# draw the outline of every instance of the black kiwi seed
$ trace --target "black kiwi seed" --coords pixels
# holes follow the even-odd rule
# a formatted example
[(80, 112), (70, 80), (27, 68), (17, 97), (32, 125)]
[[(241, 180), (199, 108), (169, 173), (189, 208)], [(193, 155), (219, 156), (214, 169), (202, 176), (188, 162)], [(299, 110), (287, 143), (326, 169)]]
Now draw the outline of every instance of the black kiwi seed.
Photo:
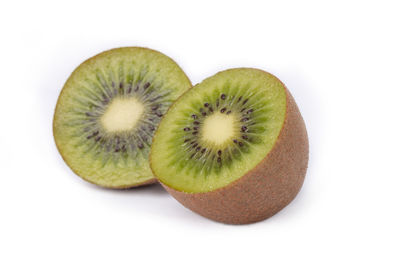
[(213, 108), (211, 106), (209, 109), (210, 112), (213, 112)]
[(233, 141), (236, 145), (238, 142), (235, 138)]
[(206, 112), (202, 112), (202, 116), (206, 116), (207, 115)]
[(120, 82), (119, 87), (121, 90), (123, 88), (123, 84), (124, 83)]
[(198, 131), (196, 131), (191, 134), (196, 135), (198, 134)]
[(246, 126), (242, 126), (241, 129), (244, 133), (248, 128)]
[(221, 109), (220, 112), (223, 113), (227, 110), (226, 109), (225, 107)]
[(204, 107), (208, 107), (209, 105), (209, 103), (204, 103)]
[(162, 117), (164, 115), (162, 113), (158, 111), (157, 113), (156, 111), (156, 115), (159, 117)]
[(255, 110), (251, 109), (247, 111), (247, 114), (249, 114), (253, 112)]
[(95, 132), (88, 136), (87, 135), (87, 139), (89, 139), (98, 135), (99, 133), (99, 131), (95, 131)]
[(192, 128), (194, 129), (192, 130), (198, 130), (198, 127), (196, 126)]
[(145, 146), (141, 143), (139, 143), (138, 146), (139, 149), (143, 149), (144, 147)]
[(199, 145), (196, 149), (196, 151), (199, 151), (201, 148)]
[(149, 82), (145, 83), (145, 84), (143, 88), (146, 89), (150, 86), (150, 83)]
[(101, 138), (101, 136), (99, 136), (95, 138), (95, 141), (98, 142)]
[(246, 140), (249, 138), (245, 135), (243, 135), (242, 138)]
[(188, 127), (186, 127), (182, 130), (186, 131), (190, 131), (191, 129)]
[(227, 111), (226, 115), (227, 114), (228, 116), (231, 112), (231, 111), (232, 110)]
[(239, 112), (242, 112), (246, 110), (246, 108), (244, 108)]
[(218, 155), (221, 156), (222, 152), (221, 150), (218, 150)]
[(190, 141), (190, 139), (185, 139), (184, 142), (185, 143)]
[(197, 115), (194, 114), (190, 116), (194, 119), (197, 119)]
[(241, 148), (243, 145), (243, 143), (239, 141), (238, 143)]
[(226, 99), (226, 95), (225, 94), (221, 94), (221, 99), (224, 100)]
[(201, 151), (201, 153), (204, 153), (206, 150), (206, 148), (203, 148)]
[(240, 102), (242, 98), (242, 96), (240, 96), (238, 100), (238, 102)]
[(192, 147), (192, 148), (196, 148), (198, 145), (198, 143), (195, 143)]
[(193, 123), (194, 125), (198, 125), (201, 124), (197, 121), (194, 121)]
[(245, 105), (248, 101), (248, 99), (247, 99), (243, 101), (242, 105)]
[(154, 111), (158, 109), (159, 107), (159, 105), (156, 105), (151, 108), (153, 111)]
[(244, 122), (245, 122), (249, 120), (249, 118), (243, 118), (239, 121)]

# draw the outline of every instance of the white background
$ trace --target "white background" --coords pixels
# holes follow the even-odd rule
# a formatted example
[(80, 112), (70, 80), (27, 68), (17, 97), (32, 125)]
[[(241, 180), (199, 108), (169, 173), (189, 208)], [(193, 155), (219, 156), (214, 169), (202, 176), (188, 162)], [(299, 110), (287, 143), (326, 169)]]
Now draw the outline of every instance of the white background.
[[(400, 167), (400, 9), (397, 1), (170, 1), (11, 1), (3, 0), (0, 5), (0, 77), (0, 261), (300, 261), (400, 261)], [(257, 67), (268, 71), (279, 77), (293, 93), (306, 122), (310, 140), (310, 163), (304, 186), (298, 196), (287, 208), (268, 220), (251, 225), (233, 226), (216, 223), (201, 217), (184, 208), (157, 185), (138, 189), (121, 191), (107, 190), (90, 185), (74, 175), (62, 160), (52, 139), (52, 119), (57, 97), (67, 77), (82, 61), (102, 51), (119, 46), (144, 46), (159, 50), (176, 60), (195, 84), (223, 69), (235, 67)]]

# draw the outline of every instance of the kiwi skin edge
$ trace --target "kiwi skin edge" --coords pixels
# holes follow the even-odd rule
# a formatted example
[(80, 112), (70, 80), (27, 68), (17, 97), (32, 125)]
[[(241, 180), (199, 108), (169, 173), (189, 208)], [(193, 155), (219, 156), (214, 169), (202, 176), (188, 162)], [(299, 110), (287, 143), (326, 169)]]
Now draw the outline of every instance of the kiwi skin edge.
[(284, 123), (279, 135), (272, 149), (260, 163), (246, 174), (237, 180), (226, 186), (210, 192), (202, 193), (188, 193), (175, 190), (160, 182), (167, 191), (182, 204), (189, 209), (207, 218), (220, 222), (228, 224), (247, 224), (257, 222), (269, 218), (281, 210), (293, 200), (301, 188), (303, 184), (308, 164), (309, 152), (309, 145), (307, 133), (304, 121), (296, 104), (291, 94), (285, 86), (286, 96), (286, 111)]

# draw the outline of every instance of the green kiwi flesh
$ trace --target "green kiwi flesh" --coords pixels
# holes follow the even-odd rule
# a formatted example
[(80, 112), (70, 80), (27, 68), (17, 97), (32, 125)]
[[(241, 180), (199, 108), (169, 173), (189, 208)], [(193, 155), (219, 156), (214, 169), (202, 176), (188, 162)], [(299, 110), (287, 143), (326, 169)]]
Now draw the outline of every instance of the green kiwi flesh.
[(301, 189), (307, 169), (309, 152), (307, 131), (301, 114), (291, 94), (279, 79), (268, 73), (256, 69), (240, 68), (221, 72), (205, 80), (188, 91), (173, 104), (161, 122), (154, 138), (150, 156), (150, 165), (154, 173), (166, 190), (184, 206), (203, 216), (216, 221), (231, 224), (244, 224), (257, 222), (272, 216), (289, 204)]
[(66, 163), (77, 175), (90, 182), (108, 188), (127, 188), (151, 183), (156, 181), (150, 169), (148, 158), (153, 135), (162, 117), (170, 106), (180, 95), (191, 87), (190, 81), (177, 64), (170, 58), (156, 51), (150, 49), (137, 47), (127, 47), (109, 50), (92, 57), (80, 65), (71, 75), (66, 82), (58, 99), (53, 122), (53, 131), (56, 144), (58, 149)]
[(154, 173), (163, 184), (175, 190), (190, 193), (210, 192), (228, 185), (246, 174), (262, 161), (273, 147), (279, 135), (285, 120), (286, 106), (286, 94), (284, 85), (274, 76), (260, 70), (243, 68), (223, 71), (205, 80), (188, 91), (177, 101), (171, 107), (161, 122), (154, 138), (151, 153), (151, 167)]

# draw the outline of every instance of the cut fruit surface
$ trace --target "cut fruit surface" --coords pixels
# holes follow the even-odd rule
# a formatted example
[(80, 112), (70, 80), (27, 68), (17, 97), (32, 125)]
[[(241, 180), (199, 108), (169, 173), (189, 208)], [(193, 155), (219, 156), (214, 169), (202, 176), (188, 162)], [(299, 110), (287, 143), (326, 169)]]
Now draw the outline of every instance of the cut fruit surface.
[(150, 165), (153, 172), (167, 191), (186, 207), (203, 216), (220, 222), (232, 224), (243, 224), (256, 222), (267, 218), (277, 213), (293, 200), (303, 184), (308, 164), (308, 137), (303, 119), (293, 98), (281, 81), (271, 74), (257, 69), (240, 68), (223, 71), (205, 80), (188, 91), (175, 102), (162, 120), (154, 137), (150, 155)]
[(221, 72), (197, 85), (184, 94), (169, 110), (159, 127), (154, 139), (151, 156), (151, 165), (154, 172), (162, 183), (179, 191), (192, 193), (207, 192), (223, 187), (240, 178), (262, 161), (275, 144), (284, 123), (286, 111), (286, 94), (284, 85), (275, 77), (262, 71), (253, 69), (234, 69)]
[(129, 131), (133, 129), (142, 116), (144, 109), (144, 105), (140, 102), (134, 96), (129, 98), (114, 98), (110, 104), (106, 109), (104, 113), (100, 118), (101, 123), (104, 129), (108, 132), (120, 132)]
[(134, 47), (127, 47), (114, 49), (104, 52), (82, 63), (71, 75), (67, 81), (59, 97), (54, 115), (53, 130), (56, 144), (63, 158), (73, 171), (84, 179), (100, 186), (114, 188), (126, 188), (150, 183), (155, 181), (149, 166), (148, 157), (153, 135), (162, 117), (172, 103), (185, 91), (190, 88), (191, 84), (187, 77), (177, 64), (170, 58), (156, 51), (144, 48)]
[(224, 114), (214, 113), (205, 119), (203, 123), (203, 127), (201, 128), (201, 132), (199, 136), (202, 143), (207, 144), (211, 144), (215, 147), (221, 146), (230, 142), (239, 134), (238, 129), (239, 127), (238, 122), (239, 118), (233, 114), (226, 115)]

